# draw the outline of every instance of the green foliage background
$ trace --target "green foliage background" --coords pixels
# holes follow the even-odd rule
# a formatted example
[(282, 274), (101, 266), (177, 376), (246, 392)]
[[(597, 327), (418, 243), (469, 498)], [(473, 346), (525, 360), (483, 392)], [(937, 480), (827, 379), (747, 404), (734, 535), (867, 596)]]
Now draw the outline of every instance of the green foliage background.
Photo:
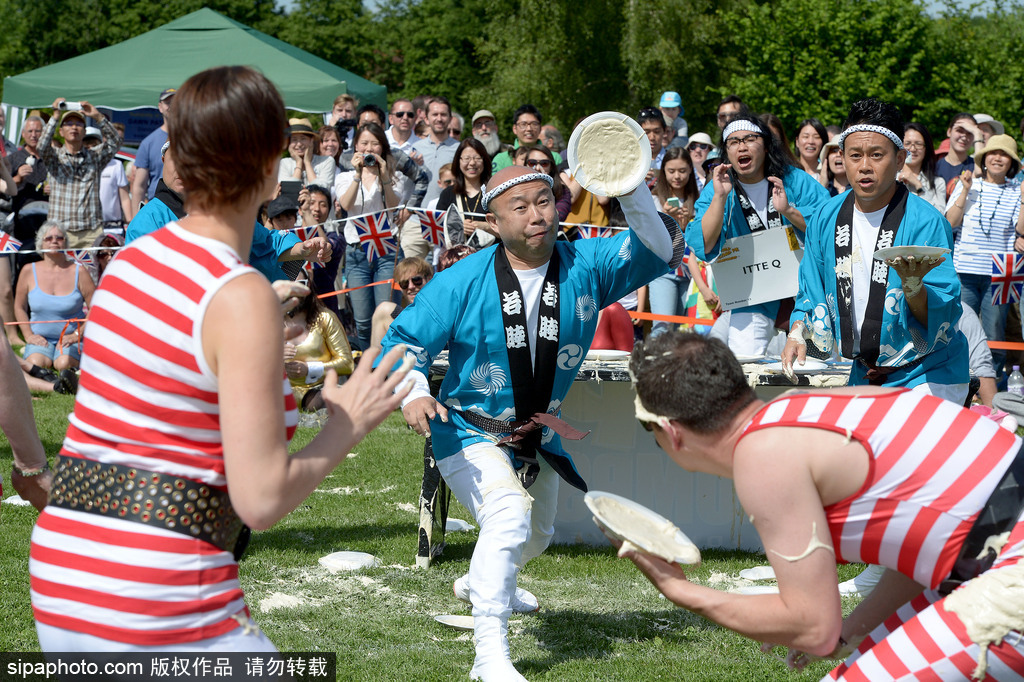
[(497, 113), (504, 137), (510, 135), (510, 114), (520, 103), (534, 102), (549, 120), (567, 131), (578, 118), (603, 109), (633, 110), (655, 101), (662, 90), (680, 91), (691, 131), (712, 129), (716, 104), (724, 94), (737, 93), (757, 111), (776, 113), (791, 133), (800, 120), (812, 115), (838, 125), (853, 100), (872, 95), (895, 101), (909, 118), (926, 123), (941, 140), (949, 115), (960, 110), (989, 112), (1014, 131), (1024, 109), (1024, 7), (1019, 0), (997, 0), (966, 6), (950, 0), (925, 4), (918, 0), (499, 0), (296, 0), (286, 8), (271, 0), (0, 0), (5, 29), (0, 46), (0, 76), (13, 75), (123, 41), (204, 6), (293, 44), (388, 87), (389, 97), (442, 94), (464, 115), (485, 107)]

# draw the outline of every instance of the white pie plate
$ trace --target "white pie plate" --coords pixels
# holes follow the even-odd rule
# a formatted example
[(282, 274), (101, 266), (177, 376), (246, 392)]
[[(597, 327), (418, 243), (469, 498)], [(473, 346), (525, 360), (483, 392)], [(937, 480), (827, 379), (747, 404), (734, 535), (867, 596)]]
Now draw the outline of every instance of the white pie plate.
[(735, 355), (736, 360), (742, 364), (747, 363), (751, 363), (760, 362), (765, 359), (765, 355)]
[[(669, 520), (653, 511), (627, 498), (607, 492), (591, 491), (586, 494), (584, 500), (588, 507), (594, 515), (594, 520), (616, 538), (634, 544), (645, 552), (662, 558), (668, 561), (684, 564), (696, 564), (700, 562), (700, 552), (697, 546)], [(632, 520), (621, 515), (609, 514), (601, 510), (600, 505), (602, 498), (622, 506), (636, 516)], [(671, 545), (671, 551), (663, 551), (649, 539), (651, 535), (671, 536), (667, 542)]]
[(611, 349), (606, 350), (596, 349), (592, 349), (588, 351), (586, 358), (592, 360), (617, 360), (627, 358), (632, 354), (628, 351), (617, 350)]
[(928, 257), (940, 257), (951, 252), (949, 249), (941, 247), (907, 245), (905, 246), (894, 246), (876, 250), (873, 255), (874, 260), (884, 261), (890, 260), (900, 257), (906, 258), (911, 256), (917, 259)]
[(474, 627), (474, 621), (473, 616), (461, 615), (438, 615), (433, 619), (442, 624), (453, 628), (457, 630), (469, 631), (473, 631)]
[[(793, 371), (795, 374), (808, 373), (814, 373), (822, 371), (828, 368), (827, 364), (819, 360), (811, 358), (807, 358), (804, 365), (800, 365), (798, 361), (794, 360), (793, 365)], [(778, 372), (784, 372), (781, 361), (764, 365), (763, 369), (767, 371)]]
[(365, 568), (371, 568), (379, 564), (378, 559), (373, 555), (364, 552), (350, 551), (338, 551), (320, 558), (319, 563), (332, 573), (344, 571), (353, 571)]
[(621, 194), (627, 194), (644, 182), (652, 161), (650, 145), (643, 129), (633, 118), (619, 112), (607, 111), (593, 114), (582, 121), (574, 130), (570, 138), (567, 150), (567, 156), (569, 171), (583, 187), (594, 194), (602, 196), (610, 196), (600, 183), (594, 183), (587, 177), (586, 168), (580, 165), (577, 152), (580, 138), (584, 130), (592, 123), (607, 119), (612, 119), (622, 121), (635, 132), (640, 152), (640, 160), (626, 184), (628, 188)]

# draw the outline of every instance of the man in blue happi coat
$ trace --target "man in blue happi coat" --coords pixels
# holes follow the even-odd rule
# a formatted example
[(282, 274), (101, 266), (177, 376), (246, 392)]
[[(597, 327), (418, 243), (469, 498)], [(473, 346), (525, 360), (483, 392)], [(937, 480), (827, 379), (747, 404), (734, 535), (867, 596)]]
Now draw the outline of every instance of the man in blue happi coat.
[(903, 120), (896, 106), (869, 98), (854, 103), (839, 142), (852, 189), (828, 201), (810, 220), (805, 235), (805, 251), (799, 273), (800, 290), (791, 319), (791, 331), (783, 356), (783, 364), (790, 367), (795, 356), (802, 362), (808, 337), (822, 350), (838, 349), (843, 356), (855, 359), (849, 383), (911, 387), (962, 404), (966, 398), (969, 377), (967, 340), (956, 326), (961, 314), (960, 284), (950, 259), (939, 256), (878, 260), (873, 257), (878, 249), (911, 245), (953, 249), (951, 226), (939, 211), (895, 180), (907, 156), (902, 143)]
[[(470, 677), (485, 680), (522, 680), (508, 653), (507, 622), (510, 613), (537, 610), (536, 597), (515, 587), (519, 568), (546, 548), (552, 536), (559, 478), (584, 491), (587, 487), (561, 445), (559, 434), (576, 439), (583, 436), (558, 419), (559, 409), (593, 340), (599, 310), (678, 265), (684, 249), (681, 229), (671, 218), (657, 213), (645, 184), (619, 200), (631, 227), (615, 236), (570, 242), (556, 241), (558, 221), (550, 176), (512, 165), (496, 174), (483, 200), (488, 224), (502, 243), (464, 259), (435, 277), (391, 326), (382, 344), (384, 351), (404, 342), (417, 357), (413, 376), (418, 384), (402, 405), (406, 420), (420, 435), (431, 435), (438, 469), (460, 502), (472, 512), (481, 529), (468, 574), (455, 582), (456, 596), (472, 603), (477, 656)], [(435, 356), (447, 346), (450, 366), (436, 400), (430, 396), (426, 375)]]

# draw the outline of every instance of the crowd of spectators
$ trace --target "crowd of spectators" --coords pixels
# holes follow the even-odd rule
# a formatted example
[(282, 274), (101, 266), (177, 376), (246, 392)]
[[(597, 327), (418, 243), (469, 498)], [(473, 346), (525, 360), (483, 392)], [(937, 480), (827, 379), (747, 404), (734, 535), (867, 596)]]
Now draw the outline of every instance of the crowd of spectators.
[[(323, 308), (337, 317), (355, 354), (371, 346), (374, 312), (401, 303), (409, 294), (394, 287), (396, 261), (414, 258), (435, 268), (444, 249), (465, 244), (480, 249), (495, 243), (479, 204), (492, 173), (513, 164), (551, 175), (564, 239), (598, 236), (623, 225), (617, 200), (587, 192), (573, 177), (566, 155), (567, 134), (548, 122), (534, 103), (519, 105), (508, 122), (513, 137), (501, 141), (497, 116), (485, 108), (463, 117), (442, 97), (395, 98), (388, 112), (342, 93), (322, 121), (292, 117), (278, 172), (282, 194), (268, 207), (249, 261), (270, 278), (302, 278), (324, 293)], [(792, 225), (801, 239), (806, 222), (828, 197), (846, 194), (854, 180), (846, 172), (838, 139), (839, 123), (810, 117), (789, 130), (771, 113), (756, 114), (736, 95), (725, 97), (717, 108), (715, 130), (691, 131), (680, 94), (669, 90), (635, 116), (651, 147), (652, 163), (647, 177), (657, 208), (703, 236), (683, 265), (622, 302), (628, 310), (649, 310), (657, 315), (706, 318), (707, 324), (692, 327), (707, 333), (712, 322), (736, 352), (777, 350), (787, 328), (784, 303), (722, 313), (713, 271), (720, 241), (759, 216), (766, 226)], [(34, 260), (51, 264), (57, 258), (31, 251), (40, 234), (56, 225), (66, 237), (65, 249), (94, 248), (90, 257), (75, 256), (76, 266), (87, 263), (92, 285), (121, 244), (185, 215), (185, 198), (175, 184), (173, 160), (167, 159), (167, 125), (162, 124), (142, 141), (133, 165), (114, 158), (124, 135), (87, 101), (67, 108), (59, 97), (51, 115), (29, 115), (17, 143), (0, 139), (0, 209), (4, 230), (26, 245), (23, 253), (0, 256), (0, 313), (6, 321), (27, 323), (36, 312), (23, 292), (38, 291), (18, 281)], [(940, 136), (916, 122), (907, 123), (902, 137), (907, 156), (897, 180), (942, 212), (951, 225), (956, 248), (952, 257), (962, 286), (962, 302), (979, 315), (988, 341), (1005, 340), (1009, 306), (992, 304), (990, 255), (1023, 251), (1017, 143), (992, 116), (958, 112)], [(368, 214), (383, 215), (395, 240), (394, 252), (367, 254), (351, 222)], [(57, 339), (56, 357), (41, 358), (37, 334), (13, 324), (4, 326), (8, 341), (41, 367), (55, 366), (66, 338)], [(445, 244), (433, 245), (423, 238), (418, 209), (446, 211)], [(759, 144), (750, 133), (731, 141), (722, 139), (723, 130), (734, 120), (765, 131), (763, 150), (745, 154)], [(157, 95), (158, 110), (165, 115), (174, 104), (174, 87)], [(996, 382), (1002, 380), (1006, 351), (993, 352)], [(659, 334), (676, 323), (657, 319), (647, 333)], [(740, 186), (740, 201), (717, 205), (716, 194), (732, 197)], [(718, 216), (718, 228), (709, 229), (706, 216)], [(323, 261), (303, 269), (302, 260)]]

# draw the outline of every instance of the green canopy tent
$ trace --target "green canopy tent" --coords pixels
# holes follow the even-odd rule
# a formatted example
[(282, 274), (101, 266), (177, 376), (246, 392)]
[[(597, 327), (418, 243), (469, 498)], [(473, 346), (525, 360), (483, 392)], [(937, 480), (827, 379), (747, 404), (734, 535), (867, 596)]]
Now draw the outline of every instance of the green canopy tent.
[[(28, 109), (49, 107), (57, 96), (64, 96), (71, 100), (87, 100), (96, 106), (117, 110), (126, 110), (155, 106), (158, 94), (167, 87), (177, 87), (190, 76), (204, 69), (220, 65), (242, 64), (256, 67), (278, 86), (288, 108), (308, 112), (329, 112), (336, 96), (348, 92), (364, 103), (374, 103), (386, 109), (386, 89), (305, 51), (228, 18), (208, 8), (204, 8), (122, 43), (4, 79), (3, 101), (8, 107), (8, 130), (20, 134), (21, 116)], [(7, 134), (13, 140), (17, 134)]]

